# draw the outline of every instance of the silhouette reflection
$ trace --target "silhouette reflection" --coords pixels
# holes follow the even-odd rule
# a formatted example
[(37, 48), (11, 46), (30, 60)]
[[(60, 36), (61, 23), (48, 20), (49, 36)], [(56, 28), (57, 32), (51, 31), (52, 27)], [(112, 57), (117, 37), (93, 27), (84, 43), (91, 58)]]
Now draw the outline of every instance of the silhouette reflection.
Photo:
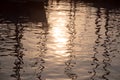
[[(8, 61), (9, 57), (12, 57), (10, 61), (11, 63), (15, 57), (14, 65), (13, 70), (14, 74), (12, 74), (12, 72), (7, 69), (9, 68), (2, 68), (8, 71), (3, 72), (9, 74), (11, 74), (11, 75), (11, 77), (16, 78), (16, 80), (21, 80), (21, 69), (23, 70), (24, 61), (23, 60), (23, 42), (21, 42), (22, 37), (24, 36), (23, 34), (24, 28), (29, 26), (30, 27), (29, 25), (35, 26), (40, 28), (43, 29), (47, 30), (48, 25), (47, 20), (45, 9), (45, 7), (44, 2), (29, 2), (25, 3), (7, 2), (1, 2), (0, 5), (0, 45), (1, 43), (0, 50), (0, 57), (4, 57), (7, 58)], [(39, 75), (40, 71), (39, 71), (41, 67), (42, 66), (39, 66), (39, 70), (35, 70), (39, 72), (36, 73), (38, 78), (40, 79), (40, 75)], [(45, 49), (43, 46), (45, 45), (40, 41), (41, 46), (40, 47)], [(9, 65), (10, 69), (11, 68), (12, 64), (6, 64), (8, 65), (4, 65), (5, 66)], [(44, 32), (40, 34), (42, 35), (46, 35), (46, 32)], [(4, 62), (5, 61), (0, 61), (3, 67)], [(46, 39), (45, 37), (41, 38), (43, 36), (40, 36), (40, 39)], [(4, 76), (0, 78), (4, 80)], [(8, 78), (10, 77), (6, 77), (6, 79)]]
[(12, 68), (15, 70), (12, 70), (16, 73), (14, 74), (13, 74), (10, 76), (16, 78), (16, 80), (21, 80), (20, 74), (20, 70), (23, 69), (22, 64), (24, 63), (23, 60), (23, 55), (24, 55), (22, 50), (23, 48), (23, 44), (21, 43), (21, 39), (23, 35), (22, 34), (23, 28), (21, 24), (15, 24), (16, 27), (15, 32), (15, 38), (16, 42), (15, 49), (15, 54), (14, 55), (16, 58), (14, 63), (15, 67)]
[(93, 62), (94, 63), (90, 64), (94, 66), (93, 70), (93, 74), (91, 78), (91, 80), (95, 80), (97, 75), (97, 71), (96, 71), (100, 64), (99, 63), (99, 59), (97, 57), (98, 54), (100, 54), (99, 50), (100, 44), (100, 40), (102, 39), (101, 36), (100, 32), (101, 28), (101, 25), (99, 24), (101, 21), (101, 19), (100, 10), (101, 12), (100, 8), (98, 8), (96, 14), (97, 17), (95, 21), (96, 26), (96, 30), (95, 35), (96, 33), (97, 37), (95, 41), (95, 46), (93, 48), (94, 54), (92, 58), (93, 58)]
[(44, 80), (44, 75), (42, 75), (42, 71), (43, 72), (45, 67), (44, 66), (45, 61), (44, 58), (45, 55), (47, 50), (46, 44), (47, 40), (47, 29), (42, 29), (42, 30), (39, 34), (38, 32), (39, 36), (37, 37), (39, 40), (39, 42), (37, 44), (38, 50), (39, 54), (38, 52), (38, 57), (35, 58), (36, 62), (35, 60), (34, 67), (36, 66), (37, 67), (36, 72), (36, 77), (40, 80)]
[(70, 11), (69, 16), (70, 14), (69, 18), (70, 20), (68, 25), (67, 26), (67, 27), (69, 31), (70, 36), (68, 42), (68, 47), (67, 45), (68, 49), (68, 53), (71, 55), (69, 55), (69, 59), (65, 62), (66, 67), (65, 70), (65, 74), (72, 80), (76, 80), (77, 78), (77, 74), (72, 70), (76, 64), (76, 60), (75, 62), (76, 57), (74, 51), (73, 47), (74, 49), (74, 41), (76, 33), (75, 28), (75, 15), (76, 9), (75, 11), (76, 7), (76, 4), (73, 2), (72, 4), (72, 0), (71, 0), (70, 5)]
[(113, 21), (115, 21), (109, 18), (112, 18), (108, 16), (110, 16), (110, 11), (108, 8), (106, 11), (106, 17), (105, 28), (106, 32), (105, 30), (105, 37), (106, 35), (104, 42), (104, 44), (102, 46), (104, 47), (104, 51), (103, 56), (104, 56), (103, 63), (104, 64), (103, 68), (105, 71), (105, 72), (102, 76), (102, 78), (106, 80), (110, 80), (108, 76), (111, 74), (109, 67), (113, 66), (112, 63), (113, 59), (116, 57), (117, 53), (119, 53), (117, 46), (118, 45), (119, 45), (117, 41), (118, 39), (119, 38), (115, 36), (119, 34), (120, 33), (116, 31), (118, 31), (117, 27), (119, 27), (114, 25), (115, 26), (113, 26), (109, 24), (111, 20)]
[[(0, 3), (0, 80), (58, 80), (114, 80), (119, 80), (120, 72), (119, 68), (120, 66), (120, 62), (119, 57), (120, 59), (120, 10), (119, 5), (105, 5), (108, 3), (100, 3), (96, 1), (87, 0), (81, 1), (83, 0), (47, 0), (44, 2), (30, 2), (24, 3), (4, 2)], [(89, 72), (87, 71), (92, 70)], [(90, 64), (91, 61), (91, 66)]]
[(47, 26), (48, 23), (47, 22), (46, 14), (44, 4), (44, 2), (35, 2), (21, 3), (8, 2), (4, 3), (5, 2), (1, 3), (0, 4), (0, 23), (19, 23), (17, 22), (22, 23), (32, 22), (37, 24), (38, 22), (42, 22), (43, 27), (44, 26)]
[(102, 76), (103, 79), (108, 80), (110, 79), (106, 78), (108, 77), (106, 76), (110, 74), (110, 71), (106, 68), (110, 66), (111, 58), (110, 57), (109, 48), (107, 48), (111, 45), (107, 43), (110, 42), (109, 38), (110, 38), (108, 34), (107, 36), (108, 30), (107, 26), (108, 28), (109, 24), (108, 25), (109, 18), (109, 10), (106, 10), (106, 19), (105, 26), (106, 32), (105, 30), (106, 39), (105, 39), (103, 44), (104, 46), (103, 45), (104, 49), (103, 57), (104, 55), (103, 64), (104, 64), (103, 68), (105, 72)]
[[(91, 64), (96, 66), (93, 69), (93, 74), (91, 78), (91, 80), (102, 79), (106, 80), (110, 80), (109, 76), (111, 75), (111, 71), (110, 68), (112, 65), (113, 58), (115, 58), (116, 53), (120, 52), (117, 50), (117, 46), (115, 46), (115, 44), (118, 45), (115, 43), (119, 43), (117, 42), (116, 42), (118, 38), (119, 37), (115, 37), (117, 33), (118, 34), (120, 33), (116, 31), (118, 31), (117, 27), (119, 27), (114, 25), (114, 23), (112, 26), (112, 21), (114, 21), (114, 20), (111, 16), (110, 18), (111, 12), (110, 14), (111, 8), (104, 8), (102, 9), (99, 5), (99, 8), (97, 5), (97, 15), (96, 15), (97, 17), (95, 21), (96, 25), (96, 32), (95, 32), (97, 36), (97, 39), (95, 41), (95, 46), (93, 47), (94, 51), (95, 52), (93, 58), (92, 56), (93, 60), (93, 63)], [(105, 20), (104, 25), (103, 27), (103, 24), (101, 24), (102, 22), (102, 20), (103, 16)], [(101, 33), (103, 28), (105, 29), (104, 33)], [(104, 12), (104, 17), (102, 11), (104, 10), (105, 14)], [(101, 59), (100, 57), (101, 55)], [(100, 72), (101, 71), (103, 72)]]

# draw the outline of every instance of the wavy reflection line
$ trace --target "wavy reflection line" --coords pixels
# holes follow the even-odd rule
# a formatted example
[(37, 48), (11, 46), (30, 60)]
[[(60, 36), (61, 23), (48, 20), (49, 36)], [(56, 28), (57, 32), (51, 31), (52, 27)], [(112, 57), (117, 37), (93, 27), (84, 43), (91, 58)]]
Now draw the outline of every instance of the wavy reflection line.
[[(108, 37), (111, 43), (108, 44), (112, 45), (110, 47), (110, 51), (112, 58), (116, 57), (116, 53), (119, 53), (120, 51), (119, 47), (120, 43), (120, 31), (119, 20), (119, 16), (116, 11), (111, 11), (113, 12), (107, 12), (112, 14), (107, 15), (109, 16), (115, 16), (110, 18), (111, 19), (108, 19), (110, 25), (106, 26), (106, 30), (108, 30), (108, 32), (106, 32), (106, 35), (110, 36)], [(106, 12), (106, 14), (107, 14), (107, 13)], [(117, 23), (117, 24), (116, 25), (116, 23)], [(112, 47), (113, 46), (115, 47)]]
[(23, 48), (23, 44), (22, 46), (21, 40), (23, 36), (22, 34), (23, 30), (23, 27), (21, 23), (17, 24), (19, 23), (15, 24), (16, 29), (15, 30), (15, 39), (17, 44), (15, 46), (15, 55), (14, 55), (16, 58), (14, 63), (15, 67), (13, 67), (14, 74), (13, 74), (10, 76), (16, 78), (16, 80), (21, 80), (20, 70), (23, 69), (22, 64), (24, 64), (23, 59), (23, 55), (24, 55), (22, 50)]
[[(104, 40), (104, 46), (102, 47), (106, 48), (103, 50), (105, 51), (103, 55), (105, 58), (103, 61), (104, 66), (103, 67), (104, 71), (105, 69), (105, 75), (104, 73), (102, 77), (106, 80), (109, 80), (107, 76), (110, 75), (111, 72), (110, 71), (108, 68), (110, 65), (111, 67), (111, 64), (113, 56), (111, 55), (114, 55), (114, 51), (113, 53), (114, 49), (116, 52), (116, 49), (112, 48), (113, 43), (114, 39), (111, 35), (112, 33), (114, 35), (112, 30), (113, 28), (110, 24), (109, 26), (109, 20), (110, 22), (109, 15), (109, 11), (107, 8), (106, 13), (106, 23), (105, 27), (106, 31), (105, 32), (106, 40)], [(109, 35), (109, 33), (110, 33), (110, 34)], [(115, 39), (115, 41), (116, 41), (116, 40)], [(111, 29), (111, 28), (112, 28), (112, 29)]]
[[(115, 53), (119, 52), (117, 50), (116, 44), (114, 43), (118, 43), (116, 41), (117, 38), (112, 35), (115, 35), (114, 31), (117, 31), (113, 28), (116, 26), (112, 27), (111, 24), (110, 26), (108, 22), (110, 21), (109, 16), (109, 10), (106, 10), (106, 23), (105, 27), (106, 31), (105, 32), (106, 40), (104, 40), (104, 42), (103, 46), (105, 49), (104, 50), (104, 54), (103, 55), (105, 58), (103, 61), (104, 66), (103, 67), (104, 71), (105, 69), (105, 74), (103, 74), (102, 78), (106, 80), (109, 80), (107, 76), (110, 75), (111, 72), (110, 71), (108, 68), (109, 66), (113, 66), (111, 65), (112, 59), (113, 58), (115, 57)], [(114, 46), (116, 47), (111, 47)]]
[(110, 80), (106, 77), (110, 74), (110, 71), (107, 69), (110, 65), (111, 60), (110, 55), (109, 49), (107, 43), (107, 41), (109, 41), (109, 38), (107, 38), (108, 40), (105, 40), (104, 45), (104, 50), (103, 57), (104, 55), (103, 64), (104, 64), (103, 68), (105, 72), (102, 76), (103, 79), (108, 80)]
[[(95, 46), (97, 47), (94, 47), (94, 51), (96, 52), (93, 57), (93, 63), (95, 63), (91, 65), (97, 64), (96, 65), (93, 69), (93, 74), (91, 78), (93, 80), (97, 79), (98, 78), (100, 77), (105, 80), (109, 80), (109, 79), (108, 75), (109, 76), (111, 72), (110, 73), (109, 67), (111, 66), (112, 58), (115, 57), (115, 53), (119, 52), (118, 50), (117, 52), (117, 47), (115, 46), (117, 42), (116, 43), (117, 39), (116, 41), (117, 34), (116, 36), (115, 33), (116, 29), (114, 25), (114, 28), (112, 24), (111, 26), (110, 23), (111, 21), (112, 23), (112, 19), (110, 22), (110, 15), (109, 17), (110, 12), (109, 14), (109, 9), (106, 9), (105, 12), (106, 17), (105, 15), (106, 22), (105, 20), (105, 27), (104, 25), (105, 29), (105, 39), (102, 40), (104, 40), (102, 44), (100, 44), (100, 41), (101, 35), (99, 34), (100, 28), (101, 25), (98, 25), (96, 29), (97, 29), (96, 32), (96, 34), (98, 37), (95, 42), (96, 44)], [(96, 57), (96, 55), (100, 52), (96, 49), (99, 48), (99, 46), (103, 47), (104, 49), (103, 55), (102, 53), (103, 59), (102, 64), (99, 64), (98, 61), (99, 61)], [(100, 76), (98, 77), (97, 74), (98, 73), (97, 70), (98, 66), (101, 65), (103, 64), (102, 69), (103, 67), (104, 73)], [(96, 19), (96, 24), (99, 24), (99, 22), (100, 22), (102, 21), (98, 21), (97, 20), (101, 20), (100, 19)], [(101, 18), (101, 15), (98, 15), (99, 18)], [(98, 13), (100, 14), (100, 10)]]
[(91, 65), (95, 66), (94, 67), (92, 71), (93, 74), (90, 79), (93, 80), (95, 80), (95, 78), (97, 74), (97, 72), (96, 71), (100, 64), (99, 63), (99, 59), (97, 57), (98, 53), (99, 55), (99, 50), (98, 49), (100, 46), (100, 40), (102, 39), (101, 36), (100, 32), (101, 28), (101, 25), (99, 24), (101, 21), (101, 13), (100, 15), (101, 11), (99, 7), (96, 13), (98, 13), (96, 15), (97, 17), (95, 21), (96, 26), (96, 30), (95, 34), (97, 35), (97, 39), (95, 40), (95, 44), (93, 48), (94, 53), (95, 52), (92, 58), (93, 58), (93, 63)]
[[(74, 46), (74, 41), (76, 32), (75, 29), (75, 21), (74, 23), (75, 19), (75, 13), (76, 5), (73, 1), (72, 3), (72, 0), (71, 0), (70, 5), (71, 6), (70, 11), (70, 21), (68, 26), (67, 27), (69, 31), (70, 36), (69, 39), (68, 43), (69, 41), (68, 48), (68, 52), (70, 55), (69, 54), (69, 58), (65, 63), (66, 67), (65, 68), (65, 74), (70, 78), (73, 80), (76, 80), (77, 78), (77, 74), (74, 72), (73, 71), (74, 66), (76, 65), (75, 59), (74, 48), (73, 50)], [(73, 13), (73, 14), (72, 15), (72, 13)]]
[(38, 57), (35, 58), (36, 60), (34, 64), (35, 67), (37, 67), (36, 72), (36, 76), (39, 80), (43, 80), (44, 76), (43, 78), (44, 74), (43, 76), (42, 73), (45, 67), (44, 64), (45, 62), (44, 57), (46, 53), (47, 49), (46, 45), (47, 39), (47, 30), (46, 32), (47, 29), (43, 30), (40, 30), (43, 32), (40, 32), (38, 37), (36, 38), (39, 38), (39, 42), (37, 43), (38, 47), (37, 45), (38, 49), (39, 53), (38, 52)]

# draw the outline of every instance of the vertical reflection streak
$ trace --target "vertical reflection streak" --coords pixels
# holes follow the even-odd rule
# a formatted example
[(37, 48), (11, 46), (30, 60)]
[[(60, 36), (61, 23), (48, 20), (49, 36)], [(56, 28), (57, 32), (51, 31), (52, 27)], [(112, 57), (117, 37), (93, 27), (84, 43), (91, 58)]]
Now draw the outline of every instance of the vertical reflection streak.
[(20, 65), (24, 64), (23, 59), (23, 55), (24, 55), (22, 50), (23, 48), (23, 44), (22, 46), (21, 40), (23, 36), (22, 34), (23, 28), (22, 24), (21, 23), (17, 24), (19, 23), (15, 24), (16, 27), (15, 32), (15, 37), (16, 35), (15, 39), (17, 44), (15, 46), (15, 53), (17, 54), (13, 55), (18, 58), (14, 60), (16, 61), (14, 62), (15, 66), (15, 67), (12, 68), (15, 70), (12, 70), (16, 73), (14, 74), (13, 74), (10, 76), (16, 78), (16, 80), (21, 80), (20, 70), (24, 68)]
[(111, 55), (109, 51), (110, 49), (111, 42), (110, 41), (110, 36), (108, 35), (109, 31), (109, 23), (108, 25), (109, 19), (109, 10), (107, 8), (106, 13), (106, 18), (105, 29), (106, 29), (105, 33), (106, 39), (105, 39), (103, 44), (104, 50), (103, 57), (104, 55), (103, 64), (104, 64), (103, 68), (105, 72), (102, 76), (103, 79), (108, 80), (110, 80), (106, 77), (110, 74), (110, 71), (107, 69), (110, 65), (111, 60), (110, 55)]
[(37, 37), (39, 40), (39, 42), (37, 44), (38, 50), (39, 54), (38, 52), (38, 57), (35, 58), (36, 62), (35, 60), (34, 67), (37, 67), (35, 73), (36, 71), (36, 76), (38, 80), (42, 80), (45, 78), (43, 76), (45, 75), (42, 75), (42, 73), (45, 67), (44, 64), (45, 62), (44, 57), (46, 53), (47, 49), (46, 45), (47, 37), (47, 31), (43, 29), (42, 30), (40, 33), (36, 33), (40, 35)]
[(68, 42), (69, 42), (68, 47), (68, 52), (70, 55), (69, 56), (69, 60), (65, 62), (66, 67), (65, 68), (65, 74), (70, 78), (73, 80), (76, 80), (77, 79), (77, 75), (75, 72), (74, 73), (72, 69), (73, 69), (76, 63), (75, 60), (75, 55), (73, 47), (74, 49), (74, 41), (76, 33), (75, 28), (75, 14), (76, 10), (75, 12), (76, 7), (76, 3), (72, 2), (72, 0), (71, 0), (70, 5), (71, 6), (70, 9), (70, 18), (69, 16), (70, 21), (68, 26), (67, 27), (69, 31), (70, 36)]
[[(53, 5), (50, 5), (55, 7), (50, 7), (51, 12), (50, 10), (49, 12), (49, 16), (50, 30), (49, 29), (50, 37), (50, 42), (51, 42), (55, 43), (53, 44), (50, 43), (50, 45), (48, 43), (48, 48), (50, 46), (50, 48), (54, 49), (52, 50), (56, 52), (55, 53), (56, 56), (53, 57), (62, 57), (63, 59), (62, 55), (63, 56), (67, 55), (65, 54), (66, 50), (66, 45), (68, 40), (68, 36), (69, 34), (67, 32), (67, 28), (66, 27), (68, 19), (67, 18), (67, 14), (65, 10), (67, 9), (63, 7), (65, 6), (64, 5), (60, 3), (59, 2), (59, 6), (58, 4), (57, 6), (55, 2), (57, 1), (53, 1), (53, 3), (52, 1)], [(54, 46), (51, 47), (51, 46), (52, 45), (56, 45)], [(49, 2), (51, 3), (51, 1)]]
[(93, 63), (90, 65), (94, 65), (93, 72), (93, 76), (92, 74), (91, 80), (95, 80), (95, 78), (97, 74), (96, 70), (99, 66), (99, 58), (98, 60), (97, 56), (99, 53), (98, 48), (100, 47), (100, 43), (101, 35), (100, 36), (101, 25), (99, 24), (101, 21), (101, 14), (100, 16), (101, 11), (100, 8), (98, 8), (96, 13), (98, 14), (96, 15), (97, 17), (95, 21), (96, 26), (96, 30), (95, 34), (97, 35), (97, 39), (95, 41), (95, 46), (93, 48), (94, 53), (95, 52), (92, 58), (93, 58)]

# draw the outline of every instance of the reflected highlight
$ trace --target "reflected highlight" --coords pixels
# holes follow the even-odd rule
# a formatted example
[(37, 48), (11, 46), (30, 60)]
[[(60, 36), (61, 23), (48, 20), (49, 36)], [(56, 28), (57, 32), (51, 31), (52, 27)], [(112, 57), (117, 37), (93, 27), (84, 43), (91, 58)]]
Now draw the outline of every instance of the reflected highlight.
[(51, 37), (52, 41), (53, 43), (54, 41), (55, 45), (53, 48), (55, 49), (55, 53), (58, 54), (60, 53), (61, 56), (66, 55), (65, 53), (66, 51), (66, 44), (68, 43), (68, 39), (69, 35), (66, 27), (68, 22), (68, 20), (67, 13), (64, 12), (60, 9), (63, 7), (59, 6), (61, 7), (58, 6), (58, 8), (62, 11), (57, 12), (59, 11), (55, 11), (57, 10), (51, 12), (49, 18), (50, 25), (51, 29), (50, 32), (52, 39)]

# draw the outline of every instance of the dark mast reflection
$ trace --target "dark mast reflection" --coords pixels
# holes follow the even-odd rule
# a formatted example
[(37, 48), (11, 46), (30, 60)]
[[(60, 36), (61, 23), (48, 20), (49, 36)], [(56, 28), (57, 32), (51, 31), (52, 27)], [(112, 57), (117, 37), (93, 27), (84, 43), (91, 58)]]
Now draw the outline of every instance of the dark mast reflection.
[(38, 50), (39, 54), (38, 52), (38, 57), (35, 58), (35, 64), (34, 62), (33, 67), (37, 67), (36, 70), (36, 77), (40, 80), (44, 80), (45, 77), (44, 76), (42, 73), (43, 72), (45, 67), (44, 64), (45, 62), (44, 57), (46, 53), (47, 49), (46, 43), (47, 41), (47, 35), (48, 31), (47, 33), (47, 28), (45, 29), (41, 29), (43, 30), (39, 33), (35, 33), (39, 35), (37, 38), (39, 39), (39, 42), (37, 44)]
[[(105, 36), (106, 36), (103, 44), (101, 45), (104, 47), (104, 51), (103, 56), (104, 56), (103, 63), (104, 64), (103, 68), (105, 72), (102, 76), (103, 79), (108, 80), (109, 80), (109, 77), (107, 76), (109, 76), (111, 72), (110, 73), (109, 67), (113, 66), (112, 65), (111, 62), (113, 61), (113, 57), (114, 59), (119, 52), (118, 47), (116, 47), (120, 44), (116, 41), (120, 39), (117, 38), (119, 38), (118, 34), (119, 35), (118, 29), (119, 31), (118, 27), (120, 26), (116, 26), (115, 23), (116, 22), (118, 21), (114, 20), (115, 19), (110, 17), (111, 13), (110, 15), (110, 11), (109, 7), (106, 11), (106, 19), (105, 28), (106, 32), (105, 30)], [(114, 23), (112, 26), (111, 23), (114, 22)], [(117, 13), (115, 12), (114, 12), (115, 14)]]
[(106, 16), (105, 29), (106, 29), (105, 34), (106, 37), (102, 46), (104, 47), (103, 57), (104, 55), (103, 64), (104, 64), (103, 68), (105, 72), (102, 76), (103, 79), (108, 80), (110, 80), (106, 77), (110, 74), (110, 71), (107, 69), (110, 65), (111, 60), (110, 55), (111, 55), (109, 51), (110, 47), (108, 46), (110, 46), (109, 41), (110, 43), (110, 36), (108, 34), (109, 30), (108, 29), (109, 23), (108, 25), (109, 19), (109, 10), (107, 8), (106, 12)]
[[(113, 25), (112, 22), (115, 21), (110, 15), (114, 15), (113, 14), (109, 12), (113, 9), (108, 7), (104, 8), (105, 10), (105, 17), (104, 15), (105, 23), (104, 21), (105, 25), (103, 27), (100, 23), (102, 22), (101, 7), (99, 6), (97, 6), (97, 17), (95, 21), (96, 25), (96, 32), (95, 32), (97, 36), (97, 38), (95, 42), (97, 44), (93, 47), (94, 49), (94, 51), (95, 53), (93, 57), (92, 56), (93, 60), (92, 66), (93, 65), (95, 65), (93, 69), (93, 76), (92, 74), (91, 80), (101, 79), (108, 80), (109, 80), (109, 76), (111, 72), (110, 72), (109, 68), (113, 65), (111, 65), (112, 60), (119, 51), (117, 49), (117, 45), (116, 43), (118, 43), (117, 40), (118, 39), (117, 35), (119, 35), (118, 29), (116, 27), (118, 26)], [(105, 30), (104, 34), (101, 35), (100, 32), (102, 27), (106, 29)], [(102, 64), (100, 64), (99, 56), (98, 58), (97, 55), (102, 55), (103, 59), (102, 57)], [(99, 67), (102, 66), (103, 71), (102, 72), (104, 73), (100, 73), (101, 75), (99, 76)], [(100, 47), (103, 48), (103, 52), (101, 54), (101, 51), (99, 49)], [(103, 40), (103, 44), (102, 42)], [(116, 46), (114, 45), (116, 44)]]
[[(47, 30), (48, 25), (47, 21), (46, 14), (44, 6), (44, 2), (28, 2), (24, 3), (8, 2), (3, 2), (1, 3), (0, 4), (0, 23), (2, 24), (6, 24), (10, 27), (15, 27), (14, 32), (15, 32), (14, 37), (15, 37), (14, 39), (16, 43), (14, 46), (15, 47), (15, 51), (14, 53), (16, 54), (9, 54), (11, 55), (15, 57), (16, 57), (14, 64), (15, 66), (13, 68), (14, 74), (11, 74), (11, 78), (12, 77), (16, 78), (16, 80), (21, 80), (21, 76), (20, 72), (22, 68), (23, 69), (22, 65), (24, 64), (23, 59), (23, 43), (22, 45), (21, 40), (24, 35), (22, 33), (24, 29), (24, 28), (27, 24), (28, 26), (30, 21), (32, 24), (36, 24), (36, 26), (41, 28)], [(40, 69), (38, 75), (37, 73), (37, 77), (41, 80), (40, 75), (39, 75), (41, 71), (40, 71), (42, 68), (40, 64), (39, 69)], [(40, 37), (40, 39), (45, 39), (46, 35), (46, 32), (40, 33), (42, 35), (45, 35), (45, 36), (43, 36), (43, 38)], [(40, 40), (40, 47), (43, 46), (42, 48), (46, 49), (43, 47), (45, 47), (44, 43), (43, 42), (42, 44)], [(43, 53), (45, 52), (41, 52), (42, 51), (44, 50), (41, 50), (40, 48), (41, 55), (38, 56), (41, 57), (42, 53)], [(15, 25), (10, 25), (10, 24), (14, 24)], [(40, 58), (41, 60), (43, 59), (41, 58)]]
[(76, 64), (75, 59), (75, 55), (73, 47), (74, 49), (74, 41), (76, 33), (75, 28), (75, 15), (76, 9), (75, 11), (76, 7), (76, 3), (75, 2), (71, 0), (70, 5), (70, 15), (69, 13), (70, 18), (69, 16), (70, 21), (68, 26), (67, 27), (69, 31), (70, 36), (68, 42), (69, 43), (68, 46), (68, 52), (70, 55), (69, 56), (69, 60), (65, 62), (66, 68), (65, 69), (65, 73), (70, 79), (75, 80), (77, 79), (77, 74), (72, 70)]
[(13, 70), (15, 74), (13, 74), (10, 76), (16, 78), (16, 80), (21, 80), (20, 74), (20, 70), (23, 69), (22, 64), (24, 63), (23, 60), (23, 55), (24, 55), (22, 50), (23, 48), (23, 43), (22, 45), (21, 40), (23, 36), (22, 34), (23, 28), (21, 24), (15, 24), (16, 27), (15, 32), (15, 38), (16, 42), (15, 49), (15, 54), (14, 55), (16, 58), (14, 63), (15, 67), (13, 67)]
[(99, 50), (100, 44), (100, 40), (102, 39), (101, 36), (100, 32), (101, 28), (101, 25), (99, 24), (101, 21), (101, 19), (100, 10), (101, 12), (100, 8), (97, 8), (97, 13), (96, 11), (97, 14), (96, 15), (97, 17), (95, 21), (96, 26), (96, 30), (95, 35), (96, 33), (97, 37), (95, 41), (95, 44), (93, 48), (94, 54), (92, 58), (93, 58), (93, 62), (94, 63), (90, 64), (94, 66), (93, 70), (92, 74), (93, 72), (92, 78), (91, 76), (91, 80), (95, 80), (96, 78), (97, 73), (96, 69), (98, 68), (100, 64), (99, 63), (99, 59), (97, 57), (98, 54), (100, 54), (98, 48)]
[[(101, 16), (103, 15), (100, 15), (101, 11), (100, 7), (99, 9), (98, 7), (97, 16), (98, 18), (96, 20), (96, 34), (98, 37), (95, 42), (96, 44), (94, 48), (95, 53), (93, 57), (92, 56), (93, 60), (93, 64), (91, 64), (96, 66), (93, 68), (93, 77), (92, 75), (91, 80), (95, 80), (97, 77), (97, 79), (100, 78), (107, 80), (110, 80), (105, 76), (107, 76), (111, 73), (110, 72), (107, 68), (110, 64), (111, 58), (108, 56), (110, 56), (109, 49), (108, 48), (110, 44), (107, 44), (108, 41), (109, 43), (109, 36), (107, 35), (108, 31), (108, 27), (107, 29), (109, 19), (108, 12), (108, 10), (106, 10), (106, 19), (105, 26), (104, 26), (106, 30), (105, 33), (106, 38), (105, 39), (103, 43), (100, 41), (103, 40), (102, 35), (101, 37), (100, 31), (102, 26), (100, 24), (101, 20)], [(104, 48), (104, 51), (102, 55), (103, 55), (103, 58), (104, 56), (102, 63), (103, 61), (103, 69), (105, 72), (100, 76), (98, 76), (98, 72), (97, 71), (99, 66), (100, 66), (102, 65), (98, 63), (100, 63), (98, 58), (97, 57), (98, 54), (101, 54), (99, 50), (97, 50), (101, 47)]]

